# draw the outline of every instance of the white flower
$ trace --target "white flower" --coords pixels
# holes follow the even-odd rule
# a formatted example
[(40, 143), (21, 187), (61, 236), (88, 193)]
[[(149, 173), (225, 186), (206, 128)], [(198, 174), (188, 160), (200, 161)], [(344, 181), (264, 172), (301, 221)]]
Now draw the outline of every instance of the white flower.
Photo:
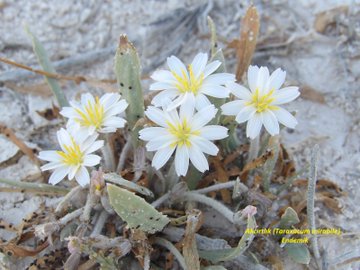
[(151, 78), (157, 81), (150, 86), (151, 91), (163, 90), (152, 99), (152, 104), (157, 107), (168, 106), (168, 110), (171, 110), (183, 104), (187, 98), (195, 99), (195, 106), (198, 111), (211, 104), (206, 95), (209, 96), (219, 98), (225, 98), (229, 96), (229, 92), (223, 85), (230, 81), (235, 81), (235, 77), (233, 74), (225, 73), (220, 73), (212, 74), (218, 69), (222, 62), (216, 60), (208, 64), (208, 56), (204, 53), (198, 53), (187, 69), (183, 62), (174, 56), (167, 58), (167, 64), (170, 70), (159, 70), (154, 72)]
[(165, 164), (176, 149), (175, 160), (175, 164), (176, 174), (185, 176), (188, 170), (190, 160), (197, 170), (203, 172), (209, 169), (208, 163), (204, 153), (211, 155), (217, 155), (218, 149), (216, 145), (209, 140), (218, 140), (227, 137), (227, 128), (216, 125), (205, 125), (215, 117), (217, 110), (212, 104), (206, 107), (194, 114), (194, 103), (186, 102), (180, 108), (180, 116), (176, 109), (171, 111), (164, 110), (151, 106), (147, 108), (146, 115), (150, 120), (161, 127), (151, 127), (145, 128), (140, 131), (140, 139), (147, 141), (146, 147), (148, 151), (156, 151), (152, 161), (152, 166), (156, 169), (161, 169)]
[(108, 133), (115, 132), (117, 128), (123, 128), (126, 122), (123, 118), (115, 116), (121, 113), (127, 108), (128, 104), (119, 94), (111, 93), (104, 94), (101, 98), (97, 97), (94, 98), (89, 92), (81, 96), (81, 102), (71, 101), (70, 103), (71, 107), (65, 107), (61, 110), (60, 114), (69, 119), (67, 127), (69, 128), (75, 127), (87, 130), (90, 135), (94, 133), (95, 131), (101, 133)]
[(48, 182), (55, 185), (68, 175), (68, 179), (71, 180), (75, 177), (76, 181), (82, 186), (84, 186), (90, 182), (89, 172), (86, 168), (88, 166), (94, 166), (100, 163), (101, 158), (98, 156), (91, 153), (103, 147), (104, 141), (96, 141), (99, 134), (95, 133), (89, 136), (86, 130), (79, 130), (74, 133), (71, 133), (63, 128), (57, 132), (57, 137), (62, 151), (41, 151), (39, 154), (39, 158), (43, 160), (49, 161), (49, 163), (41, 167), (42, 171), (55, 169)]
[(285, 81), (286, 72), (279, 68), (270, 75), (268, 68), (264, 67), (250, 66), (248, 70), (248, 82), (250, 91), (246, 88), (235, 83), (230, 83), (226, 85), (230, 90), (239, 100), (231, 101), (221, 106), (222, 111), (224, 115), (236, 115), (236, 120), (239, 124), (247, 121), (246, 133), (252, 140), (259, 135), (262, 125), (266, 128), (270, 135), (275, 135), (279, 133), (279, 122), (284, 125), (290, 128), (295, 128), (297, 121), (294, 116), (284, 109), (278, 106), (290, 102), (297, 98), (300, 94), (298, 87), (292, 86), (279, 89)]

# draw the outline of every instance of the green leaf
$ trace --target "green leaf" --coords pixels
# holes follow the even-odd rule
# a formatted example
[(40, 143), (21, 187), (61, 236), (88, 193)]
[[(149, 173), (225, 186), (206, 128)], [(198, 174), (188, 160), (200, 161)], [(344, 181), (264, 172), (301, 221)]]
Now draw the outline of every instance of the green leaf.
[(144, 101), (140, 78), (141, 74), (140, 65), (140, 61), (136, 50), (132, 43), (128, 41), (126, 35), (122, 35), (120, 38), (120, 42), (115, 55), (115, 66), (114, 68), (120, 93), (126, 100), (129, 105), (126, 110), (126, 117), (133, 144), (136, 149), (140, 142), (138, 137), (138, 133), (140, 129), (140, 126), (136, 126), (137, 121), (144, 117)]
[(249, 233), (246, 231), (250, 231), (256, 228), (256, 221), (254, 217), (255, 216), (249, 216), (248, 219), (247, 223), (247, 227), (236, 248), (227, 249), (209, 250), (200, 250), (198, 255), (202, 258), (214, 263), (231, 260), (242, 254), (249, 246), (254, 238), (254, 234), (253, 233)]
[(298, 263), (303, 264), (309, 264), (310, 260), (310, 253), (307, 246), (305, 244), (299, 243), (288, 243), (285, 245), (285, 249), (290, 257), (291, 257), (291, 259)]
[[(45, 49), (38, 39), (36, 38), (30, 30), (28, 26), (25, 26), (25, 30), (28, 35), (31, 39), (33, 47), (34, 52), (36, 55), (38, 59), (38, 61), (43, 70), (50, 73), (56, 73), (56, 72), (52, 65)], [(61, 107), (65, 107), (69, 105), (69, 104), (57, 80), (53, 78), (51, 78), (45, 76), (46, 81), (50, 87), (58, 102)]]
[(281, 228), (288, 228), (300, 222), (300, 221), (297, 214), (295, 210), (290, 207), (288, 207), (285, 211), (281, 218), (279, 226)]
[(123, 178), (117, 174), (115, 173), (109, 173), (104, 175), (104, 179), (108, 181), (121, 186), (126, 187), (135, 191), (146, 196), (152, 197), (154, 196), (151, 190), (136, 184)]
[(109, 196), (111, 205), (114, 209), (117, 214), (126, 222), (130, 228), (134, 229), (138, 229), (148, 233), (154, 233), (163, 229), (170, 221), (168, 217), (157, 211), (154, 207), (147, 203), (144, 199), (125, 189), (116, 186), (111, 184), (107, 184), (107, 189)]

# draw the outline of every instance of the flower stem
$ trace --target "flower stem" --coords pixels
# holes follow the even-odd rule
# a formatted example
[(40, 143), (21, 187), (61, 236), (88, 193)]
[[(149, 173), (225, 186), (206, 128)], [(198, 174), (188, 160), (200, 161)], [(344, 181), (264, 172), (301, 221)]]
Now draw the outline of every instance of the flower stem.
[(125, 165), (126, 159), (130, 150), (131, 150), (132, 146), (131, 137), (129, 136), (122, 150), (120, 155), (119, 160), (116, 171), (119, 172), (121, 172), (123, 169)]
[(115, 169), (115, 162), (114, 157), (109, 141), (109, 135), (107, 134), (106, 133), (104, 137), (105, 143), (105, 144), (101, 149), (104, 160), (104, 166), (106, 170), (109, 170), (114, 171)]
[(166, 188), (167, 191), (172, 189), (178, 182), (179, 180), (179, 176), (176, 174), (175, 163), (174, 161), (171, 165), (167, 174), (166, 177), (167, 178), (165, 183), (167, 183)]
[(93, 230), (90, 235), (90, 237), (92, 237), (100, 234), (106, 222), (106, 221), (110, 214), (105, 210), (103, 210), (100, 214), (97, 220)]
[(228, 181), (230, 182), (221, 183), (204, 188), (195, 190), (193, 191), (195, 192), (203, 194), (224, 189), (233, 188), (236, 182), (237, 181)]
[(3, 183), (13, 187), (18, 187), (26, 191), (39, 191), (49, 193), (53, 193), (51, 194), (62, 196), (68, 193), (69, 189), (61, 187), (38, 183), (33, 183), (18, 181), (14, 181), (6, 179), (0, 178), (0, 183)]
[[(315, 230), (316, 229), (315, 220), (314, 207), (317, 176), (317, 162), (319, 147), (318, 145), (315, 145), (312, 151), (309, 178), (308, 182), (307, 199), (307, 213), (308, 223), (311, 231)], [(318, 266), (320, 266), (320, 254), (317, 241), (316, 234), (312, 234), (311, 238), (311, 242), (314, 255)]]
[(247, 163), (248, 163), (255, 159), (258, 155), (259, 149), (259, 145), (260, 135), (258, 135), (258, 136), (250, 141), (249, 155), (248, 156)]
[(190, 191), (192, 192), (187, 192), (183, 195), (182, 199), (189, 201), (195, 201), (209, 206), (215, 209), (216, 210), (232, 223), (234, 223), (234, 213), (228, 208), (224, 205), (217, 201), (204, 195), (198, 193), (194, 191)]
[(183, 269), (187, 269), (187, 265), (186, 265), (184, 257), (182, 255), (174, 245), (169, 241), (163, 238), (158, 237), (154, 237), (153, 240), (155, 245), (156, 244), (162, 246), (166, 248), (175, 256), (178, 261), (180, 265)]
[(187, 182), (188, 187), (190, 190), (194, 190), (196, 188), (202, 177), (202, 173), (197, 170), (193, 165), (191, 165), (187, 174), (185, 178), (186, 184)]

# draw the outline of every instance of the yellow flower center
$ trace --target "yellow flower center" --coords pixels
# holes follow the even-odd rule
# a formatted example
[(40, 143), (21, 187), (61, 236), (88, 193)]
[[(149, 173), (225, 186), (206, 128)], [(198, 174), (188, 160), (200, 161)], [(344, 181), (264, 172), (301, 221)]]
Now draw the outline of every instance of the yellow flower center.
[(187, 145), (185, 146), (191, 146), (190, 136), (193, 135), (199, 135), (199, 131), (192, 131), (190, 126), (186, 120), (183, 120), (182, 124), (181, 122), (180, 122), (174, 125), (169, 122), (167, 122), (167, 123), (169, 127), (168, 129), (170, 133), (176, 137), (176, 142), (172, 143), (171, 146), (173, 146), (171, 147)]
[(247, 102), (246, 105), (251, 105), (255, 107), (257, 112), (259, 113), (264, 111), (268, 109), (272, 110), (276, 110), (277, 108), (276, 106), (272, 106), (271, 103), (275, 100), (273, 96), (274, 90), (270, 90), (267, 94), (261, 95), (261, 94), (258, 87), (252, 95), (251, 101)]
[(181, 76), (172, 71), (173, 76), (175, 77), (177, 81), (176, 86), (179, 91), (183, 93), (190, 92), (197, 94), (198, 91), (204, 79), (204, 75), (203, 72), (200, 76), (196, 77), (194, 74), (193, 70), (192, 65), (188, 65), (188, 76), (186, 70), (182, 70), (182, 72)]
[(95, 126), (97, 130), (101, 127), (104, 119), (104, 109), (103, 105), (102, 105), (99, 100), (99, 96), (95, 98), (95, 103), (91, 103), (89, 99), (87, 106), (86, 104), (85, 109), (85, 113), (79, 109), (75, 109), (75, 111), (79, 114), (80, 118), (76, 120), (81, 124), (79, 125), (88, 127), (92, 126)]
[(64, 145), (63, 147), (65, 148), (66, 152), (60, 151), (56, 151), (58, 155), (60, 155), (62, 158), (62, 162), (67, 165), (74, 165), (74, 166), (82, 164), (83, 160), (84, 154), (81, 150), (79, 146), (75, 142), (72, 137), (72, 145)]

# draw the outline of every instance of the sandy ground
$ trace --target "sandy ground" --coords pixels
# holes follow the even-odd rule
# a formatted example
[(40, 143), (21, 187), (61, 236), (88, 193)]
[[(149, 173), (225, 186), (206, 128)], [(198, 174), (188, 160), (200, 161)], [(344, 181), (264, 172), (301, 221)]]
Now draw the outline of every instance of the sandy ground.
[[(267, 65), (272, 70), (280, 66), (287, 71), (289, 83), (298, 85), (303, 89), (311, 89), (288, 108), (296, 111), (299, 124), (295, 131), (283, 130), (282, 141), (291, 151), (300, 168), (310, 157), (310, 152), (315, 143), (320, 145), (319, 176), (330, 179), (340, 185), (349, 195), (342, 199), (343, 213), (338, 216), (317, 206), (318, 224), (340, 227), (344, 232), (359, 232), (360, 216), (359, 199), (360, 177), (360, 96), (359, 92), (360, 64), (360, 1), (284, 1), (273, 1), (254, 1), (262, 20), (258, 49), (253, 62), (260, 65)], [(240, 19), (243, 15), (247, 4), (242, 1), (214, 1), (202, 10), (199, 17), (191, 21), (191, 27), (175, 31), (171, 37), (163, 34), (185, 11), (200, 5), (200, 1), (94, 1), (18, 1), (0, 1), (0, 55), (26, 65), (36, 65), (36, 59), (32, 51), (30, 42), (23, 29), (23, 25), (27, 24), (44, 45), (54, 62), (77, 55), (115, 46), (121, 33), (127, 33), (130, 39), (135, 41), (143, 61), (145, 71), (158, 66), (171, 52), (188, 61), (199, 51), (208, 51), (206, 15), (211, 14), (217, 26), (219, 35), (230, 41), (238, 36)], [(20, 78), (0, 84), (0, 122), (14, 129), (20, 138), (39, 149), (50, 148), (55, 142), (54, 135), (58, 124), (57, 120), (49, 122), (35, 112), (50, 107), (53, 101), (47, 92), (40, 77)], [(16, 180), (36, 180), (40, 173), (37, 167), (31, 163), (27, 157), (19, 154), (19, 149), (0, 134), (0, 177)], [(0, 218), (16, 224), (29, 212), (37, 208), (42, 199), (35, 196), (0, 193)], [(114, 78), (112, 53), (84, 65), (74, 65), (58, 70), (64, 74), (83, 75), (98, 78)], [(341, 254), (352, 251), (355, 258), (360, 256), (358, 233), (348, 237), (335, 238), (331, 237), (320, 239), (320, 247), (326, 247), (328, 261), (336, 262)], [(63, 84), (67, 96), (72, 97), (79, 91), (99, 91), (92, 86), (68, 82)], [(15, 68), (0, 63), (1, 81)], [(359, 269), (360, 263), (353, 262), (335, 269)], [(233, 71), (233, 56), (229, 50), (229, 70)], [(320, 18), (323, 11), (328, 11), (329, 16)], [(320, 24), (324, 21), (329, 22), (325, 28)], [(10, 237), (0, 230), (1, 237)], [(56, 203), (55, 199), (46, 203)], [(145, 80), (144, 85), (150, 83)]]

